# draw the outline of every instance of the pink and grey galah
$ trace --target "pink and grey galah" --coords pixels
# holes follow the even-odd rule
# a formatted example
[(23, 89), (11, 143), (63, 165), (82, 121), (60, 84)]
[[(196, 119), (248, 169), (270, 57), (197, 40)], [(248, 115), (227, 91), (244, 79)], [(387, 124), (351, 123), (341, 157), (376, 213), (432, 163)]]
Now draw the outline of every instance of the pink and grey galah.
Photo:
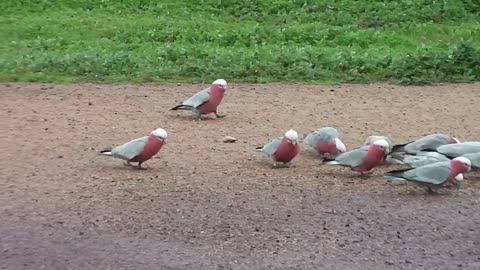
[(225, 116), (217, 113), (217, 109), (221, 102), (224, 96), (227, 86), (227, 82), (223, 79), (217, 79), (207, 88), (202, 90), (198, 92), (194, 95), (177, 106), (169, 110), (186, 110), (194, 112), (198, 121), (202, 115), (214, 113), (217, 118), (221, 118)]
[(340, 139), (340, 135), (336, 128), (330, 127), (323, 127), (309, 133), (305, 134), (301, 142), (302, 142), (316, 150), (318, 154), (322, 157), (329, 156), (335, 156), (342, 153), (346, 152), (346, 147), (344, 143)]
[(415, 154), (420, 151), (429, 150), (434, 150), (438, 147), (442, 145), (461, 143), (458, 139), (449, 135), (439, 133), (435, 134), (431, 134), (405, 144), (394, 145), (391, 152), (402, 152), (410, 154)]
[(393, 180), (408, 181), (427, 186), (429, 191), (432, 192), (437, 191), (439, 188), (451, 186), (458, 186), (458, 182), (463, 180), (463, 174), (471, 169), (471, 162), (468, 158), (462, 157), (458, 157), (450, 161), (438, 162), (422, 166), (416, 168), (412, 168), (387, 172), (384, 176), (384, 178)]
[(298, 134), (295, 130), (291, 129), (284, 134), (284, 136), (273, 139), (272, 141), (262, 146), (257, 147), (256, 150), (265, 154), (272, 159), (273, 163), (273, 168), (277, 168), (277, 163), (282, 163), (285, 165), (290, 165), (292, 160), (297, 156), (300, 151), (300, 147), (298, 143)]
[(373, 142), (372, 144), (355, 149), (341, 154), (337, 156), (333, 159), (331, 158), (327, 158), (323, 159), (323, 163), (329, 165), (336, 165), (345, 167), (349, 167), (352, 171), (360, 172), (362, 176), (366, 173), (371, 171), (383, 162), (388, 151), (389, 143), (385, 140), (381, 139)]
[[(117, 158), (127, 161), (124, 165), (129, 166), (140, 169), (146, 169), (140, 165), (142, 165), (142, 163), (150, 159), (160, 151), (163, 145), (167, 144), (167, 133), (163, 128), (159, 128), (152, 131), (148, 136), (144, 136), (130, 141), (126, 143), (116, 147), (108, 149), (102, 150), (100, 154)], [(138, 165), (134, 167), (130, 162), (138, 162)]]

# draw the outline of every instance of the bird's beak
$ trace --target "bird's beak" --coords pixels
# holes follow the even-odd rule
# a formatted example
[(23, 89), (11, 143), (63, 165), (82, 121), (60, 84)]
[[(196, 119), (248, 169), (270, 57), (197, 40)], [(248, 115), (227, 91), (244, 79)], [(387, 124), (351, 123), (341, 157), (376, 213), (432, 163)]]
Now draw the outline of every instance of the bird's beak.
[(167, 138), (163, 138), (165, 139), (162, 139), (162, 143), (165, 144), (167, 144), (167, 140), (168, 142)]
[(290, 140), (290, 143), (295, 146), (297, 143), (297, 141), (295, 140)]

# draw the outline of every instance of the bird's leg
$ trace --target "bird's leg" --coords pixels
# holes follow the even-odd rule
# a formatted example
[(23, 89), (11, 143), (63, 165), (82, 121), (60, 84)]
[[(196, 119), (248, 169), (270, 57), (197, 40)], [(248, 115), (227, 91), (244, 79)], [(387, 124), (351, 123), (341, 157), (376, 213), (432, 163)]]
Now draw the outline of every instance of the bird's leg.
[(272, 169), (278, 168), (277, 167), (277, 163), (275, 162), (273, 162)]
[(133, 167), (133, 165), (129, 162), (131, 161), (128, 161), (123, 163), (124, 166), (128, 166)]
[(428, 187), (428, 193), (432, 195), (437, 193), (435, 192), (439, 189), (436, 187)]
[(200, 121), (201, 119), (201, 113), (197, 110), (195, 108), (194, 113), (195, 113), (194, 120), (195, 121)]
[(214, 113), (217, 119), (218, 118), (222, 118), (226, 116), (227, 115), (221, 115), (217, 113), (217, 111), (214, 112)]
[(142, 162), (139, 162), (137, 166), (134, 168), (141, 170), (145, 170), (147, 169), (141, 166)]

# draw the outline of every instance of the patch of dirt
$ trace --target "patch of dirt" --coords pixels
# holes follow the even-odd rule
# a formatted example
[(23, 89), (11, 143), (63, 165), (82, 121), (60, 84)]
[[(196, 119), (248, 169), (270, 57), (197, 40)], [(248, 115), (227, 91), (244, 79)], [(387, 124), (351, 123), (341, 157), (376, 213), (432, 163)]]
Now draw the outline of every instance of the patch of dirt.
[[(423, 188), (414, 185), (388, 182), (381, 175), (390, 168), (383, 166), (366, 180), (346, 169), (322, 165), (312, 150), (303, 147), (292, 168), (271, 169), (271, 162), (253, 149), (293, 127), (301, 134), (323, 126), (337, 126), (348, 149), (360, 146), (368, 135), (387, 135), (396, 143), (402, 143), (429, 133), (440, 132), (452, 134), (461, 140), (480, 140), (479, 110), (480, 84), (445, 85), (432, 87), (406, 87), (383, 85), (306, 86), (273, 84), (265, 85), (230, 85), (219, 111), (225, 118), (216, 120), (213, 115), (196, 123), (188, 112), (170, 112), (169, 109), (206, 85), (116, 85), (88, 84), (65, 85), (0, 83), (0, 149), (3, 157), (0, 161), (0, 236), (0, 269), (366, 269), (480, 269), (480, 182), (469, 172), (460, 190), (447, 191), (440, 195), (428, 195)], [(169, 134), (169, 142), (155, 158), (145, 163), (147, 171), (133, 170), (122, 165), (122, 161), (98, 155), (98, 151), (147, 134), (157, 127), (165, 128)], [(236, 137), (236, 143), (223, 143), (224, 136)]]

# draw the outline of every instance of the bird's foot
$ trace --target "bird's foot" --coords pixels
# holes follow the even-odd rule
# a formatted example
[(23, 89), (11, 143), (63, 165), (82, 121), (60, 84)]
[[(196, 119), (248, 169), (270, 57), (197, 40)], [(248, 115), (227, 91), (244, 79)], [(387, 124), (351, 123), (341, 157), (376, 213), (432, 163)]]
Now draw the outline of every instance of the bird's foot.
[(141, 166), (141, 164), (136, 165), (138, 166), (134, 166), (135, 169), (142, 170), (147, 170), (147, 168)]
[(273, 162), (272, 167), (272, 169), (275, 169), (279, 167), (276, 165), (279, 165), (275, 162)]
[(124, 166), (133, 167), (133, 165), (129, 162), (124, 162), (123, 164)]
[(214, 115), (215, 113), (216, 118), (223, 118), (227, 115), (221, 115), (215, 112)]
[(428, 194), (433, 195), (437, 194), (438, 188), (436, 187), (428, 187)]
[(373, 169), (372, 171), (364, 172), (360, 172), (360, 176), (363, 177), (368, 177), (373, 174)]

